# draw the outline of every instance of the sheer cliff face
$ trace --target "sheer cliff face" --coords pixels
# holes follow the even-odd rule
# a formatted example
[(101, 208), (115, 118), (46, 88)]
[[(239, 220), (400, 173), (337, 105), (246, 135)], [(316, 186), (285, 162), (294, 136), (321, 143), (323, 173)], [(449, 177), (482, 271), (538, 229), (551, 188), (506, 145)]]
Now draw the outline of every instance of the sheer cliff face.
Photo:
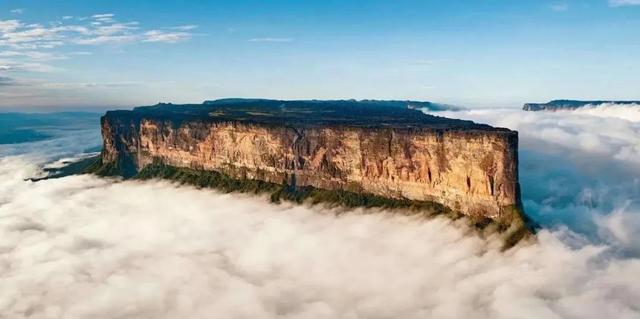
[(278, 183), (286, 183), (332, 190), (337, 189), (379, 195), (391, 198), (438, 202), (466, 214), (496, 218), (506, 206), (519, 205), (519, 195), (517, 161), (517, 132), (502, 130), (361, 127), (337, 126), (283, 126), (235, 121), (178, 121), (149, 117), (134, 118), (107, 116), (102, 118), (102, 131), (104, 140), (103, 163), (128, 160), (138, 170), (158, 159), (168, 165), (218, 171), (236, 178), (256, 179)]

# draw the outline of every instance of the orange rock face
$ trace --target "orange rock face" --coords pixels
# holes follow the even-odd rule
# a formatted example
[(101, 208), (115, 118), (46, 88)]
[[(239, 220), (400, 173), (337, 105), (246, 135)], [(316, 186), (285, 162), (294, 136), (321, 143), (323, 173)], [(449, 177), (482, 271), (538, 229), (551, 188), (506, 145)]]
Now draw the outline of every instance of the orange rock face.
[(301, 127), (260, 124), (237, 121), (175, 121), (163, 119), (145, 118), (123, 121), (102, 117), (102, 130), (104, 141), (103, 162), (113, 162), (124, 156), (130, 158), (137, 171), (157, 159), (168, 165), (218, 171), (236, 178), (246, 178), (333, 190), (339, 189), (378, 195), (390, 198), (437, 202), (465, 214), (497, 218), (505, 207), (519, 204), (517, 132), (505, 130), (445, 129), (423, 128), (377, 128), (338, 126)]

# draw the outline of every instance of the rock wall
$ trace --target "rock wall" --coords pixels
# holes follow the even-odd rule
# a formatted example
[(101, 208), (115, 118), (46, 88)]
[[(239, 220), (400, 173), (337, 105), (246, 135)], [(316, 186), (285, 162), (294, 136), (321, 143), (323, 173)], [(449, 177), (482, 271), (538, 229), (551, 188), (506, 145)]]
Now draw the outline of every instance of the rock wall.
[(517, 132), (505, 130), (432, 129), (428, 128), (366, 128), (341, 126), (293, 127), (250, 123), (239, 121), (177, 121), (152, 117), (135, 118), (104, 116), (101, 123), (104, 142), (103, 163), (129, 160), (137, 171), (156, 160), (174, 166), (218, 171), (239, 178), (246, 178), (333, 190), (338, 189), (373, 194), (391, 198), (438, 202), (466, 214), (497, 218), (506, 207), (519, 204)]

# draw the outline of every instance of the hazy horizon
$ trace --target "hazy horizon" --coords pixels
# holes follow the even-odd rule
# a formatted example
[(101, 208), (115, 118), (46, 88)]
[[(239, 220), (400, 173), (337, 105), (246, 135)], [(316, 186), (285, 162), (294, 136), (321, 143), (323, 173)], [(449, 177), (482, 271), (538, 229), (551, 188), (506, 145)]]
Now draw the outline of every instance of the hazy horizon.
[(225, 97), (257, 97), (281, 99), (374, 99), (419, 100), (471, 107), (517, 107), (526, 102), (544, 102), (554, 99), (582, 99), (629, 100), (640, 99), (637, 92), (640, 82), (635, 75), (640, 67), (636, 30), (640, 30), (640, 2), (631, 0), (539, 1), (462, 1), (453, 3), (438, 1), (297, 2), (293, 1), (210, 1), (202, 2), (150, 1), (108, 2), (23, 0), (0, 3), (0, 110), (54, 110), (123, 108), (160, 102), (189, 103)]
[[(12, 106), (0, 107), (0, 113), (54, 113), (75, 112), (102, 113), (111, 110), (134, 109), (132, 108), (143, 106), (154, 105), (160, 103), (182, 104), (169, 101), (156, 101), (158, 102), (136, 105), (122, 105), (100, 106), (78, 106), (74, 107), (64, 106)], [(514, 105), (512, 106), (497, 106), (492, 108), (501, 109), (517, 109), (522, 108), (522, 105)], [(479, 106), (473, 106), (455, 105), (443, 103), (442, 104), (471, 109), (484, 108)], [(318, 99), (311, 98), (307, 99), (295, 99), (298, 100), (352, 100), (350, 99)], [(191, 101), (189, 102), (184, 102), (184, 104), (199, 104), (205, 101)], [(261, 97), (239, 97), (242, 99), (261, 99)], [(234, 98), (240, 98), (238, 97), (222, 97), (219, 99)], [(419, 101), (422, 102), (428, 102), (439, 103), (438, 101)], [(206, 99), (209, 100), (217, 100), (215, 99)], [(277, 99), (280, 100), (288, 100), (286, 99)]]

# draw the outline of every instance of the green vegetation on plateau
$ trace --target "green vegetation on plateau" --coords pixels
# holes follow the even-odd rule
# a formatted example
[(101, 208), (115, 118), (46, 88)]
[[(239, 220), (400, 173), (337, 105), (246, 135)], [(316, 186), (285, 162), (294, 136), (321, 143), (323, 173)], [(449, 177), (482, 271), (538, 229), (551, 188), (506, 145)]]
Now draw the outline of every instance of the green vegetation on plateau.
[(420, 109), (435, 110), (452, 109), (449, 107), (428, 102), (410, 101), (351, 100), (279, 100), (257, 99), (222, 99), (198, 104), (178, 104), (162, 103), (150, 106), (137, 107), (132, 110), (124, 110), (108, 111), (104, 117), (110, 122), (130, 120), (129, 123), (139, 123), (141, 119), (149, 117), (159, 120), (170, 120), (177, 128), (184, 122), (192, 121), (211, 122), (224, 122), (231, 121), (267, 125), (296, 127), (325, 126), (335, 126), (389, 128), (407, 128), (495, 130), (509, 131), (470, 121), (447, 118), (426, 114)]

